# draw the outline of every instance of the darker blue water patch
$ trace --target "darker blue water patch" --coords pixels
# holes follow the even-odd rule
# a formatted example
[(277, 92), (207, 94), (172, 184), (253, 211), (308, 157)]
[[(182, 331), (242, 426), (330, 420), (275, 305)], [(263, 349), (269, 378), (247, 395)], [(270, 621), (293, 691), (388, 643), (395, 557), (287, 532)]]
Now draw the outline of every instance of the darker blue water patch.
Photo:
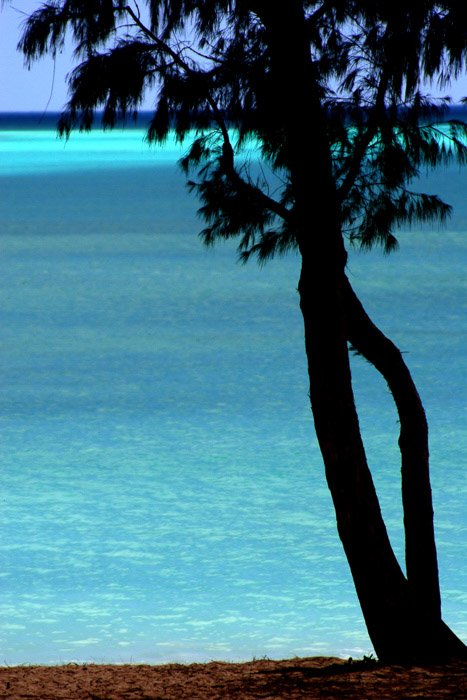
[[(21, 129), (50, 130), (55, 129), (60, 117), (61, 112), (26, 112), (0, 112), (0, 130)], [(130, 115), (123, 119), (117, 119), (116, 124), (116, 128), (134, 129), (148, 128), (150, 122), (153, 115), (152, 111), (140, 111), (136, 116)], [(462, 121), (467, 121), (467, 105), (457, 104), (452, 104), (446, 108), (445, 112), (442, 114), (441, 121), (446, 121), (450, 119), (456, 119)], [(94, 128), (101, 128), (102, 124), (102, 113), (97, 112), (95, 116)]]
[[(39, 131), (56, 130), (61, 112), (0, 112), (0, 130), (35, 130)], [(130, 117), (124, 120), (117, 120), (116, 124), (116, 128), (135, 129), (146, 129), (149, 125), (152, 116), (152, 112), (141, 111), (136, 119)], [(94, 125), (95, 128), (101, 128), (102, 124), (102, 115), (97, 112)]]

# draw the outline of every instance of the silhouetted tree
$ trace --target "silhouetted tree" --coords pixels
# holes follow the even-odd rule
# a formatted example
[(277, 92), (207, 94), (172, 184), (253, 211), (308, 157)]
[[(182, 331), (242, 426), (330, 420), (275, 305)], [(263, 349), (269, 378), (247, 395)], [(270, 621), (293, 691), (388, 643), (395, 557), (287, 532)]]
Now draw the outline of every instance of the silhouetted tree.
[[(393, 231), (400, 225), (446, 218), (451, 208), (437, 197), (414, 191), (409, 186), (421, 170), (454, 160), (465, 162), (466, 125), (452, 120), (440, 125), (447, 102), (426, 99), (422, 87), (433, 80), (444, 86), (466, 68), (467, 30), (462, 0), (447, 2), (387, 0), (340, 1), (202, 0), (149, 0), (139, 3), (121, 0), (49, 0), (29, 17), (19, 46), (29, 62), (62, 48), (67, 32), (74, 43), (79, 63), (69, 78), (70, 99), (58, 125), (62, 134), (93, 127), (96, 109), (103, 109), (103, 126), (112, 128), (119, 118), (135, 115), (147, 90), (153, 90), (155, 104), (148, 139), (162, 143), (173, 128), (179, 139), (192, 141), (181, 163), (202, 203), (200, 211), (208, 225), (200, 234), (207, 245), (221, 238), (238, 237), (241, 260), (256, 256), (262, 262), (276, 254), (298, 249), (302, 267), (298, 286), (304, 323), (314, 423), (335, 508), (338, 527), (371, 640), (379, 658), (386, 661), (441, 660), (452, 655), (466, 655), (466, 647), (442, 621), (428, 461), (428, 428), (422, 403), (400, 351), (371, 321), (346, 277), (346, 242), (368, 248), (379, 243), (388, 252), (398, 245)], [(399, 413), (406, 557), (405, 575), (392, 550), (365, 455), (353, 395), (349, 359), (349, 343), (385, 377)], [(238, 153), (252, 139), (265, 168), (259, 169)]]

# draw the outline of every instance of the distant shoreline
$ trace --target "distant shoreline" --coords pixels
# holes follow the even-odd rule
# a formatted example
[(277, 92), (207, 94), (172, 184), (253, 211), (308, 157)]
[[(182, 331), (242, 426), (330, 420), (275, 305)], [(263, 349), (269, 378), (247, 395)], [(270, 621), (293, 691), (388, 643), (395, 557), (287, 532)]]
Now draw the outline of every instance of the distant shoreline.
[[(11, 130), (27, 130), (31, 129), (38, 130), (45, 130), (56, 129), (58, 120), (60, 116), (61, 112), (45, 112), (47, 113), (33, 111), (29, 112), (13, 112), (0, 112), (0, 131)], [(117, 122), (116, 128), (135, 129), (147, 129), (148, 125), (153, 113), (148, 111), (141, 111), (135, 121), (130, 115), (126, 120)], [(101, 113), (97, 114), (96, 126), (99, 127), (99, 120)]]
[[(29, 129), (42, 130), (55, 129), (61, 113), (56, 111), (50, 112), (28, 111), (5, 111), (0, 113), (0, 131), (8, 130)], [(152, 111), (145, 110), (138, 113), (137, 120), (130, 115), (124, 120), (119, 120), (116, 125), (116, 128), (134, 129), (147, 129), (153, 114)], [(446, 121), (453, 118), (462, 121), (467, 121), (467, 105), (461, 104), (453, 104), (447, 108), (446, 117), (441, 121)], [(99, 126), (99, 122), (103, 112), (96, 112), (96, 126)]]

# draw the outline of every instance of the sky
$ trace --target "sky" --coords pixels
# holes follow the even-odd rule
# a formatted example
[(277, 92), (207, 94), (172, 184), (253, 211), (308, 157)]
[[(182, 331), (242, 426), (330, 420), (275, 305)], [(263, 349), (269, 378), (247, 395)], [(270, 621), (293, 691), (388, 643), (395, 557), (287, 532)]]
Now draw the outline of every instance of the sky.
[(54, 64), (52, 60), (47, 58), (39, 62), (30, 70), (25, 69), (23, 57), (16, 49), (21, 32), (21, 26), (25, 16), (42, 4), (37, 0), (12, 0), (11, 4), (7, 0), (0, 12), (0, 111), (59, 111), (66, 101), (67, 95), (65, 80), (65, 76), (72, 66), (70, 55), (57, 57), (54, 80)]
[[(5, 0), (0, 14), (0, 112), (19, 111), (53, 112), (61, 110), (67, 100), (66, 76), (73, 66), (72, 50), (68, 50), (62, 55), (58, 56), (55, 62), (50, 58), (45, 58), (34, 64), (30, 71), (25, 67), (22, 55), (18, 52), (16, 47), (21, 33), (21, 25), (25, 17), (41, 5), (41, 0)], [(467, 75), (454, 85), (449, 93), (456, 102), (467, 93)], [(142, 109), (151, 109), (151, 101), (149, 97)]]
[[(63, 55), (58, 55), (55, 62), (49, 57), (44, 58), (34, 64), (30, 70), (25, 67), (23, 57), (17, 50), (17, 45), (22, 32), (21, 27), (25, 17), (43, 4), (41, 0), (4, 0), (0, 0), (0, 112), (60, 112), (67, 100), (66, 76), (74, 66), (72, 50), (66, 50)], [(151, 101), (148, 97), (147, 103), (143, 105), (143, 109), (151, 109)]]

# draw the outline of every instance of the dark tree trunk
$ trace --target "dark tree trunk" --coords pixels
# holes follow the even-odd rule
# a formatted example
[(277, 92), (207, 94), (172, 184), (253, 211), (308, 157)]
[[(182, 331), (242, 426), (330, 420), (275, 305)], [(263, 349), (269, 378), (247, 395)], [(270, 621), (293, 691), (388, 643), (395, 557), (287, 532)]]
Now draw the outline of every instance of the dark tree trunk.
[(400, 422), (399, 444), (401, 455), (402, 500), (404, 516), (406, 567), (412, 615), (418, 634), (417, 653), (425, 658), (457, 655), (466, 656), (467, 648), (441, 621), (441, 601), (433, 518), (433, 509), (429, 470), (428, 426), (424, 409), (419, 395), (408, 368), (399, 349), (380, 330), (369, 317), (347, 279), (345, 283), (347, 337), (352, 346), (381, 373), (387, 383), (396, 405)]
[(410, 373), (399, 350), (375, 325), (368, 316), (348, 281), (346, 288), (346, 314), (348, 339), (354, 348), (378, 370), (385, 379), (397, 407), (400, 423), (399, 443), (401, 454), (402, 497), (404, 514), (406, 560), (407, 577), (410, 587), (428, 613), (436, 620), (441, 618), (441, 606), (437, 560), (433, 522), (433, 510), (429, 471), (428, 427), (422, 403)]
[(300, 303), (303, 315), (310, 382), (310, 396), (316, 431), (324, 461), (326, 476), (335, 507), (338, 531), (345, 549), (368, 630), (379, 658), (394, 658), (400, 649), (401, 628), (404, 614), (401, 610), (406, 581), (390, 545), (364, 451), (353, 396), (345, 325), (344, 286), (346, 256), (343, 245), (329, 151), (324, 139), (311, 137), (310, 130), (321, 136), (326, 133), (326, 124), (320, 101), (320, 91), (310, 61), (308, 43), (304, 32), (301, 2), (292, 0), (284, 13), (275, 3), (263, 2), (263, 19), (270, 35), (272, 84), (282, 86), (282, 95), (273, 94), (276, 107), (272, 114), (270, 128), (283, 134), (295, 201), (294, 211), (296, 232), (302, 258), (302, 267), (299, 285)]
[[(415, 660), (421, 640), (417, 617), (413, 615), (413, 597), (390, 544), (364, 451), (352, 389), (346, 326), (349, 309), (349, 292), (345, 273), (346, 255), (343, 243), (330, 151), (326, 139), (326, 119), (321, 107), (321, 90), (311, 61), (301, 0), (289, 0), (286, 6), (266, 0), (252, 0), (250, 7), (260, 16), (266, 29), (269, 51), (268, 71), (272, 79), (265, 78), (263, 100), (266, 114), (270, 111), (268, 126), (272, 138), (281, 138), (294, 194), (294, 225), (303, 264), (299, 284), (300, 304), (304, 320), (305, 341), (310, 381), (310, 397), (316, 432), (323, 458), (327, 480), (335, 507), (338, 531), (344, 547), (370, 637), (380, 660), (399, 662)], [(416, 484), (410, 477), (405, 486), (409, 501)], [(275, 85), (274, 93), (269, 95), (270, 85)], [(417, 543), (414, 536), (411, 552)], [(438, 617), (440, 635), (443, 628)]]
[(316, 264), (311, 265), (304, 256), (299, 288), (301, 307), (304, 319), (306, 347), (310, 380), (310, 397), (316, 431), (324, 461), (326, 476), (335, 507), (338, 531), (348, 560), (370, 637), (379, 658), (392, 661), (400, 652), (403, 621), (402, 609), (407, 584), (390, 544), (362, 444), (352, 389), (347, 345), (339, 296), (335, 285), (322, 278)]
[[(431, 526), (425, 534), (417, 524), (421, 563), (414, 561), (414, 566), (422, 566), (428, 557), (425, 550), (431, 551), (435, 591), (434, 595), (429, 585), (425, 592), (423, 576), (419, 573), (416, 587), (404, 577), (389, 541), (363, 447), (353, 395), (347, 343), (347, 335), (382, 370), (384, 354), (382, 348), (373, 348), (373, 356), (363, 339), (363, 328), (355, 329), (357, 322), (382, 343), (384, 337), (366, 315), (343, 274), (340, 282), (331, 274), (326, 274), (322, 257), (309, 259), (305, 247), (302, 253), (302, 270), (299, 284), (300, 304), (304, 319), (306, 348), (310, 380), (310, 397), (316, 431), (325, 466), (326, 476), (335, 507), (338, 531), (347, 557), (368, 631), (378, 657), (384, 661), (398, 663), (440, 661), (453, 656), (465, 657), (466, 647), (441, 620), (436, 559), (431, 511)], [(428, 485), (422, 486), (420, 494), (414, 490), (404, 497), (404, 508), (411, 510), (411, 517), (406, 520), (406, 530), (418, 511), (427, 518), (426, 504), (419, 505), (417, 498), (426, 498), (429, 481), (427, 472)], [(386, 351), (399, 356), (395, 369), (385, 369), (386, 375), (398, 372), (400, 384), (407, 382), (408, 369), (400, 367), (401, 355), (389, 340), (385, 339)], [(413, 382), (397, 393), (404, 395), (416, 391)], [(406, 458), (406, 469), (415, 468)], [(412, 429), (410, 424), (403, 427), (403, 431)], [(418, 481), (411, 475), (411, 482)]]

